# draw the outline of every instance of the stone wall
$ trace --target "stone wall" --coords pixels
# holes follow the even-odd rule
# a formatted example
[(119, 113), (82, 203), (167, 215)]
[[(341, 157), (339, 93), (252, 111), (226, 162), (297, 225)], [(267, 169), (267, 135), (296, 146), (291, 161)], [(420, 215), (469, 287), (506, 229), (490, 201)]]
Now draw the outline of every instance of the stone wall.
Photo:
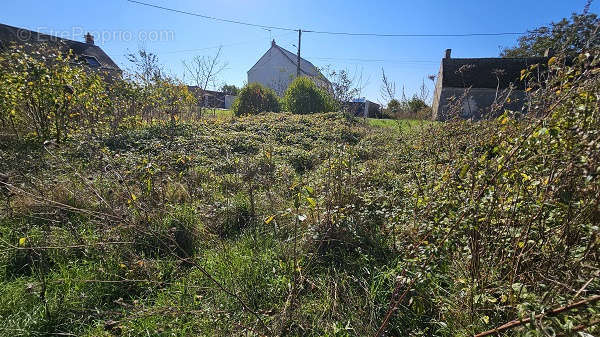
[[(491, 108), (495, 101), (504, 102), (501, 111), (506, 109), (516, 111), (520, 111), (524, 106), (526, 99), (526, 93), (522, 90), (514, 90), (510, 92), (510, 98), (509, 102), (505, 102), (504, 98), (508, 93), (507, 89), (499, 92), (495, 89), (481, 88), (469, 88), (469, 89), (449, 87), (445, 88), (438, 88), (436, 85), (433, 107), (432, 119), (442, 121), (449, 119), (447, 118), (453, 104), (461, 103), (462, 107), (460, 113), (460, 117), (467, 119), (471, 119), (478, 120), (482, 118), (489, 117)], [(438, 80), (438, 83), (442, 82)]]

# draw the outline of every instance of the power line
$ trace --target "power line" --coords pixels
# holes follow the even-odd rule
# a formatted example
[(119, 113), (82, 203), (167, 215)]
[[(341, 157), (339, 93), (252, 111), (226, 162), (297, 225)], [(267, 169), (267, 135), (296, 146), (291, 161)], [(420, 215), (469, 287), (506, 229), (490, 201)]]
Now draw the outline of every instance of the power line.
[(302, 31), (307, 33), (322, 34), (335, 35), (358, 36), (387, 37), (464, 37), (487, 36), (494, 36), (517, 35), (523, 35), (528, 33), (526, 32), (512, 32), (490, 33), (475, 33), (453, 34), (392, 34), (370, 33), (361, 33), (343, 32), (321, 31), (304, 30)]
[[(163, 52), (163, 54), (172, 54), (183, 53), (203, 51), (223, 47), (228, 47), (242, 45), (252, 43), (263, 40), (263, 38), (258, 38), (256, 39), (248, 40), (241, 42), (237, 42), (233, 43), (216, 45), (209, 47), (190, 49), (178, 50)], [(281, 38), (288, 36), (295, 32), (291, 32), (283, 34), (273, 36), (278, 39)], [(271, 35), (269, 41), (273, 38)]]
[(311, 59), (328, 60), (332, 60), (334, 61), (338, 60), (345, 61), (368, 62), (377, 62), (398, 63), (439, 63), (439, 61), (424, 59), (373, 59), (351, 58), (344, 58), (326, 57), (322, 57), (311, 56), (307, 57)]
[[(528, 33), (526, 32), (511, 32), (489, 33), (474, 33), (452, 34), (407, 34), (385, 33), (361, 33), (351, 32), (329, 31), (307, 30), (302, 30), (302, 32), (307, 33), (330, 35), (361, 36), (382, 37), (466, 37), (489, 36), (494, 36), (523, 35)], [(252, 23), (236, 20), (226, 19), (170, 8), (135, 0), (126, 0), (129, 2), (144, 6), (151, 7), (171, 12), (193, 16), (223, 22), (236, 24), (266, 29), (271, 29), (289, 31), (300, 31), (298, 29), (287, 27), (265, 25)]]
[(298, 29), (294, 29), (290, 28), (274, 26), (263, 25), (233, 20), (214, 17), (200, 14), (186, 11), (169, 8), (148, 3), (134, 0), (126, 0), (129, 2), (141, 5), (155, 8), (167, 11), (193, 16), (224, 22), (237, 24), (255, 27), (266, 29), (272, 29), (290, 31), (298, 31)]

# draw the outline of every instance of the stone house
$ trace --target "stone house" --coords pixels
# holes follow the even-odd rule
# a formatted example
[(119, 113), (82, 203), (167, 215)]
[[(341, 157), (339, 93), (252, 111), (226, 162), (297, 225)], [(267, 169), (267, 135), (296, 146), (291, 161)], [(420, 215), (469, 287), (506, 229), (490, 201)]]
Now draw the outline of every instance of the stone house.
[[(258, 83), (274, 90), (277, 94), (282, 95), (289, 85), (295, 78), (297, 74), (297, 55), (277, 45), (274, 39), (270, 48), (256, 63), (247, 73), (248, 77), (248, 83)], [(302, 58), (300, 60), (300, 70), (301, 76), (306, 76), (311, 78), (318, 86), (328, 86), (329, 82), (313, 64)]]
[(502, 110), (507, 109), (518, 111), (522, 109), (526, 100), (526, 93), (527, 83), (521, 80), (521, 70), (540, 63), (542, 70), (549, 60), (550, 51), (543, 57), (515, 58), (451, 58), (451, 49), (447, 49), (445, 56), (442, 60), (436, 83), (433, 99), (432, 114), (432, 119), (443, 121), (449, 119), (449, 113), (453, 112), (466, 119), (478, 120), (489, 116), (493, 103), (501, 103)]

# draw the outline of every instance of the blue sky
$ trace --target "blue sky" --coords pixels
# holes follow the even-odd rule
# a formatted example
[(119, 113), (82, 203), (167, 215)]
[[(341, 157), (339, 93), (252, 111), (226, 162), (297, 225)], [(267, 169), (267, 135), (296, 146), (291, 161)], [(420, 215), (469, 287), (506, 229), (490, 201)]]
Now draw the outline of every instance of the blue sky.
[[(21, 27), (83, 41), (84, 31), (95, 32), (97, 42), (123, 69), (128, 67), (125, 54), (142, 46), (158, 55), (161, 62), (169, 72), (180, 77), (183, 73), (182, 61), (190, 59), (196, 55), (210, 55), (216, 52), (216, 46), (223, 45), (223, 59), (229, 64), (220, 81), (242, 86), (246, 79), (246, 73), (270, 46), (270, 39), (274, 37), (280, 46), (295, 52), (298, 33), (263, 29), (218, 22), (141, 6), (123, 0), (81, 1), (57, 0), (53, 1), (22, 0), (3, 2), (0, 14), (0, 23)], [(394, 1), (314, 0), (297, 1), (235, 0), (202, 1), (186, 0), (142, 0), (158, 5), (219, 17), (267, 25), (316, 30), (408, 34), (442, 34), (520, 32), (559, 20), (583, 9), (586, 0), (467, 0), (463, 1), (429, 0)], [(437, 73), (445, 48), (453, 48), (452, 57), (493, 57), (498, 55), (501, 47), (514, 45), (516, 36), (422, 38), (358, 37), (323, 35), (304, 33), (302, 43), (302, 56), (320, 67), (328, 65), (338, 69), (346, 69), (353, 73), (362, 73), (366, 84), (362, 95), (376, 101), (380, 98), (381, 67), (396, 84), (399, 94), (403, 85), (407, 95), (412, 95), (424, 81), (431, 89), (432, 85), (426, 76)], [(600, 4), (597, 0), (591, 7), (591, 12), (598, 13)]]

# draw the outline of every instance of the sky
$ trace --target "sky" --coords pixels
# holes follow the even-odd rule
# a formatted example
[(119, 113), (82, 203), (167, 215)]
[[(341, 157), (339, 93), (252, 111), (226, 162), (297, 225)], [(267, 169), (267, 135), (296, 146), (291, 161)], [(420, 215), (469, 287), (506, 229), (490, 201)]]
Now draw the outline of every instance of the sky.
[[(222, 60), (228, 64), (218, 82), (241, 86), (247, 81), (247, 72), (269, 48), (271, 39), (275, 39), (277, 44), (295, 53), (299, 34), (293, 31), (271, 30), (215, 21), (143, 6), (123, 0), (82, 1), (66, 0), (43, 1), (39, 0), (4, 1), (0, 12), (0, 23), (81, 41), (88, 30), (95, 36), (96, 43), (124, 69), (130, 68), (126, 55), (142, 47), (158, 55), (160, 61), (168, 73), (183, 79), (184, 71), (182, 61), (190, 60), (195, 56), (213, 56), (222, 45)], [(265, 25), (307, 30), (394, 34), (449, 34), (523, 32), (582, 11), (587, 0), (395, 0), (375, 0), (369, 1), (347, 0), (306, 0), (302, 1), (232, 0), (205, 1), (189, 0), (140, 0), (157, 5), (204, 15)], [(407, 97), (417, 92), (423, 82), (432, 93), (433, 83), (427, 77), (438, 73), (440, 62), (447, 48), (452, 48), (452, 57), (497, 57), (503, 47), (514, 46), (518, 36), (436, 37), (377, 37), (326, 35), (311, 33), (302, 33), (301, 56), (319, 67), (329, 66), (333, 69), (346, 69), (355, 79), (362, 78), (362, 95), (373, 101), (381, 101), (381, 72), (383, 67), (388, 78), (396, 83), (397, 94), (401, 95), (403, 87)], [(598, 13), (600, 9), (600, 0), (591, 5), (591, 12)]]

